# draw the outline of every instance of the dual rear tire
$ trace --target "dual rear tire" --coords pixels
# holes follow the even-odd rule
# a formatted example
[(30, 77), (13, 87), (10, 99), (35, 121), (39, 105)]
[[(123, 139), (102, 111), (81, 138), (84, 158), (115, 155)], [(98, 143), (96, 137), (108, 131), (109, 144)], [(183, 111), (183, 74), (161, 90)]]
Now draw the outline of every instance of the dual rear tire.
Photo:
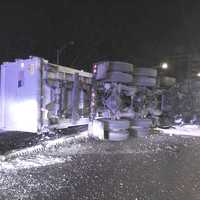
[(157, 70), (152, 68), (134, 68), (133, 75), (134, 77), (133, 84), (137, 86), (148, 87), (155, 87), (157, 83)]
[(107, 139), (111, 141), (122, 141), (128, 139), (129, 135), (128, 128), (129, 130), (130, 125), (130, 121), (126, 120), (113, 120), (105, 119), (104, 122), (104, 127), (105, 131), (107, 134)]

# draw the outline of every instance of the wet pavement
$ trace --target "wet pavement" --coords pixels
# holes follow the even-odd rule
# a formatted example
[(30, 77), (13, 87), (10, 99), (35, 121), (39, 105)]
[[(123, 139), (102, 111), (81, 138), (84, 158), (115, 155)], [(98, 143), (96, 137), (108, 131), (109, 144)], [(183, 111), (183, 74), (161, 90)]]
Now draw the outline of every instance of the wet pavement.
[(92, 139), (71, 143), (61, 147), (51, 149), (50, 151), (28, 156), (23, 156), (13, 159), (0, 162), (0, 199), (4, 200), (9, 199), (15, 200), (24, 199), (72, 199), (76, 200), (81, 199), (93, 200), (97, 199), (142, 200), (200, 200), (200, 138), (173, 136), (164, 136), (156, 135), (148, 138), (131, 138), (130, 140), (123, 142), (96, 141)]

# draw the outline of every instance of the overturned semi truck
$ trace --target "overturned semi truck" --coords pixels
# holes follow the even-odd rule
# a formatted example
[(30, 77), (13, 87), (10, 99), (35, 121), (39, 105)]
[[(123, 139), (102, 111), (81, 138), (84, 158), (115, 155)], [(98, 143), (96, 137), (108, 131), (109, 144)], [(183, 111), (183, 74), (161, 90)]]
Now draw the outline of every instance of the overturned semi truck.
[(71, 127), (85, 125), (89, 125), (89, 133), (102, 139), (119, 140), (123, 140), (128, 138), (129, 134), (136, 131), (138, 135), (146, 135), (152, 127), (158, 126), (166, 108), (164, 99), (163, 91), (168, 91), (169, 83), (169, 79), (159, 79), (157, 69), (151, 68), (136, 68), (130, 63), (111, 61), (99, 62), (93, 65), (93, 73), (84, 72), (84, 71), (53, 64), (42, 58), (36, 57), (31, 57), (28, 59), (18, 59), (13, 62), (6, 62), (1, 65), (0, 76), (0, 131), (13, 131), (41, 133), (64, 129)]
[(50, 63), (46, 60), (38, 57), (31, 57), (28, 59), (18, 59), (13, 62), (6, 62), (1, 65), (0, 100), (0, 131), (17, 131), (41, 133), (57, 129), (63, 129), (72, 126), (84, 125), (89, 123), (90, 105), (90, 96), (89, 96), (91, 88), (92, 74), (79, 70)]

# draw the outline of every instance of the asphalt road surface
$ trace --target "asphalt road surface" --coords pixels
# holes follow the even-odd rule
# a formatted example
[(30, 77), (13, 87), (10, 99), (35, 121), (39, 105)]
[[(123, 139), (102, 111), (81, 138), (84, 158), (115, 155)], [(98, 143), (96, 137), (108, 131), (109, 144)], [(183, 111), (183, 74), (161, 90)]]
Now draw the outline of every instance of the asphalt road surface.
[(120, 142), (96, 141), (89, 139), (84, 141), (80, 141), (60, 147), (52, 149), (49, 151), (29, 156), (23, 156), (9, 160), (0, 162), (0, 199), (5, 200), (38, 199), (36, 200), (49, 199), (69, 200), (72, 199), (90, 200), (103, 199), (110, 200), (114, 199), (119, 200), (200, 200), (200, 138), (188, 138), (169, 136), (160, 136), (156, 135), (149, 138), (132, 138), (125, 142)]

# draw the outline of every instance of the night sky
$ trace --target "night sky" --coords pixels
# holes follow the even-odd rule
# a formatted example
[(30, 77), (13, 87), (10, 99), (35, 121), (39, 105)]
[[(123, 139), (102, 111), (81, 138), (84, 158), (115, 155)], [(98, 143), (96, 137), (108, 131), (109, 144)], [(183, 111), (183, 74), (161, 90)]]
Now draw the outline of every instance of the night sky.
[(188, 53), (200, 50), (200, 25), (199, 21), (200, 17), (200, 1), (168, 0), (145, 0), (131, 1), (123, 0), (119, 1), (115, 0), (100, 1), (94, 0), (64, 0), (62, 1), (37, 1), (17, 1), (0, 3), (0, 10), (1, 16), (0, 21), (1, 27), (0, 36), (0, 53), (1, 57), (0, 61), (8, 61), (14, 58), (25, 58), (31, 55), (43, 57), (52, 62), (56, 62), (56, 49), (65, 45), (66, 47), (61, 56), (61, 64), (82, 66), (86, 69), (90, 68), (91, 63), (102, 60), (117, 60), (128, 61), (138, 65), (147, 66), (157, 64), (162, 58), (180, 53)]

